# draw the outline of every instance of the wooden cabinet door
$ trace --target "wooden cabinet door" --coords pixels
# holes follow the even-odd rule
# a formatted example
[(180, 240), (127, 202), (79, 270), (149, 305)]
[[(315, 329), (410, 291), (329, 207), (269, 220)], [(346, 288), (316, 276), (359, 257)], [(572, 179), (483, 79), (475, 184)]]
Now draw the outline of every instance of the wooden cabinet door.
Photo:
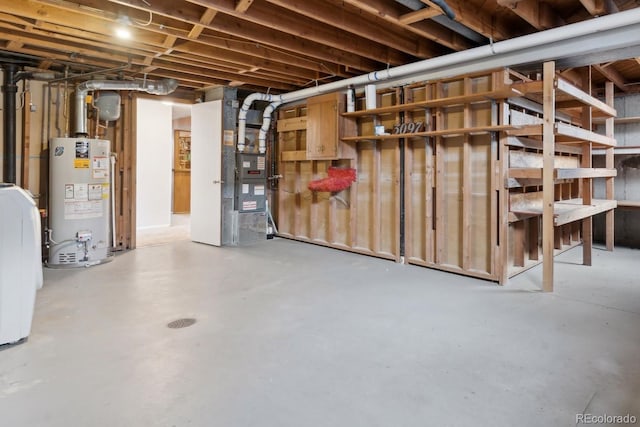
[(307, 145), (306, 149), (307, 159), (334, 159), (340, 157), (339, 148), (338, 116), (339, 112), (339, 94), (333, 93), (331, 94), (314, 97), (309, 99), (307, 105), (307, 133), (306, 137)]

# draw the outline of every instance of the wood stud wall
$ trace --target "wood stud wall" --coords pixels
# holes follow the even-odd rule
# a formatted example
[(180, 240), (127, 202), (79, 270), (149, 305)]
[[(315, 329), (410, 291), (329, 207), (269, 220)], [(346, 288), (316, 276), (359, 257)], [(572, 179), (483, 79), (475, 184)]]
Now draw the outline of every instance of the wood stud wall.
[[(393, 260), (454, 272), (504, 283), (510, 277), (541, 262), (544, 266), (542, 289), (553, 290), (553, 255), (584, 241), (584, 262), (591, 264), (591, 215), (606, 211), (608, 240), (613, 238), (613, 166), (608, 163), (606, 169), (591, 169), (591, 144), (613, 146), (613, 86), (608, 84), (606, 104), (590, 97), (590, 89), (582, 91), (561, 80), (560, 96), (554, 63), (544, 65), (544, 79), (535, 81), (505, 69), (378, 91), (376, 109), (366, 111), (363, 98), (359, 98), (355, 112), (346, 114), (342, 103), (335, 118), (353, 124), (343, 127), (340, 140), (343, 155), (330, 159), (307, 158), (307, 123), (316, 118), (307, 116), (303, 105), (280, 110), (278, 122), (278, 169), (282, 176), (276, 196), (276, 218), (281, 236)], [(337, 194), (308, 191), (307, 184), (312, 180), (325, 177), (328, 166), (355, 167), (358, 181), (348, 189)], [(397, 124), (421, 121), (425, 124), (419, 131), (400, 135), (375, 135), (374, 126), (383, 125), (388, 134)], [(591, 132), (591, 110), (605, 111), (611, 123), (603, 137)], [(591, 178), (607, 179), (607, 201), (592, 201)], [(586, 87), (591, 84), (588, 73), (584, 78)]]

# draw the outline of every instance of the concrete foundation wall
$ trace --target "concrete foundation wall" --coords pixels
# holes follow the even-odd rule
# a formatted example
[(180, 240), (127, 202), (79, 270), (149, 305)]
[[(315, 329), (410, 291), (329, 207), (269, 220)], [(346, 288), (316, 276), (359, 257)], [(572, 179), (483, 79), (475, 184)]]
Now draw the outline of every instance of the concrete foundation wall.
[[(615, 180), (615, 199), (620, 200), (640, 201), (640, 154), (631, 154), (629, 155), (616, 155), (614, 160), (618, 175)], [(640, 210), (617, 209), (615, 213), (615, 244), (636, 248), (640, 248)], [(628, 123), (624, 124), (616, 124), (614, 133), (618, 147), (640, 146), (640, 123)], [(640, 95), (618, 96), (615, 101), (615, 106), (619, 118), (626, 117), (640, 117)], [(594, 219), (594, 237), (600, 241), (604, 241), (604, 215)], [(595, 180), (594, 192), (595, 198), (604, 198), (604, 180)], [(595, 156), (594, 161), (594, 167), (604, 167), (604, 156)]]

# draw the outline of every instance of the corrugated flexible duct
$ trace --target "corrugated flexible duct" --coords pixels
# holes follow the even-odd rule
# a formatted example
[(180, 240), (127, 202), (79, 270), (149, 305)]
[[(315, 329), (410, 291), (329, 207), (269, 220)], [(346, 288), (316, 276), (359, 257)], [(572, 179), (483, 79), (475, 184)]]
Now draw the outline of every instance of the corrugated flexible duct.
[[(312, 87), (280, 95), (254, 93), (246, 97), (238, 115), (238, 139), (237, 148), (241, 153), (244, 149), (246, 115), (255, 100), (283, 103), (293, 102), (317, 95), (345, 89), (350, 85), (357, 87), (372, 83), (385, 81), (389, 85), (394, 85), (445, 78), (466, 73), (504, 67), (584, 56), (621, 49), (633, 50), (633, 56), (640, 56), (640, 7), (626, 11), (601, 17), (475, 48), (396, 67), (372, 72), (364, 75)], [(261, 138), (260, 152), (264, 153), (266, 149)], [(263, 129), (268, 129), (268, 124), (263, 123)]]

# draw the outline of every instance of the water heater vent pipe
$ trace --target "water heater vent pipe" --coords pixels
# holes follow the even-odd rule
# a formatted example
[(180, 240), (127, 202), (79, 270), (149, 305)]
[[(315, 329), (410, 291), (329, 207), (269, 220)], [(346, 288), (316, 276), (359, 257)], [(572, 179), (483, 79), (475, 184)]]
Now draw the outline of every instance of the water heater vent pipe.
[(155, 95), (167, 95), (173, 92), (178, 87), (178, 82), (174, 79), (166, 79), (157, 81), (145, 80), (124, 81), (106, 80), (94, 80), (83, 82), (76, 87), (76, 91), (75, 100), (76, 104), (75, 129), (75, 135), (80, 136), (87, 135), (87, 115), (86, 96), (89, 91), (102, 90), (127, 90), (144, 92)]

